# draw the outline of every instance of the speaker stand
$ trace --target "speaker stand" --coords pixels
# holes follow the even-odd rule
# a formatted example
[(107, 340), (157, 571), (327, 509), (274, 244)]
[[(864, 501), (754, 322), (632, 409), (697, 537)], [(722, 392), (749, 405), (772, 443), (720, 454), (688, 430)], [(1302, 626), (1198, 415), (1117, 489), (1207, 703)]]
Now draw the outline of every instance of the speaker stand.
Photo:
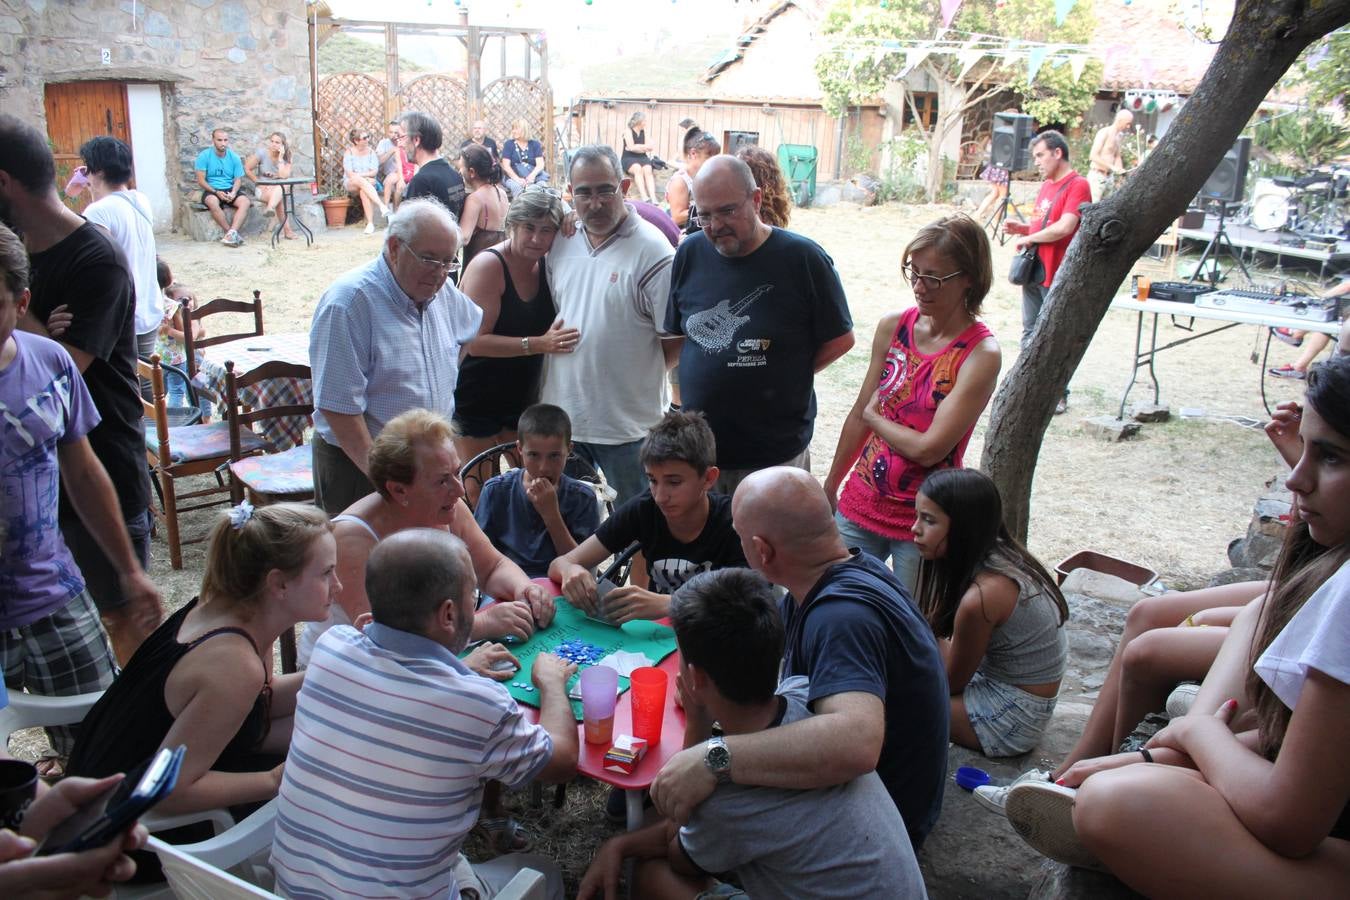
[(998, 240), (1001, 247), (1013, 236), (1001, 230), (1002, 223), (1007, 219), (1010, 207), (1022, 222), (1028, 221), (1020, 207), (1011, 198), (1010, 189), (1004, 196), (1000, 205), (984, 224), (984, 226), (991, 229), (994, 237)]
[(1220, 255), (1225, 254), (1235, 261), (1250, 284), (1252, 277), (1244, 262), (1227, 235), (1226, 228), (1227, 202), (1219, 200), (1219, 215), (1216, 230), (1204, 249), (1195, 269), (1187, 283), (1194, 283), (1205, 270), (1205, 264), (1212, 254), (1215, 265), (1209, 279), (1211, 285), (1216, 288), (1219, 277), (1218, 260)]

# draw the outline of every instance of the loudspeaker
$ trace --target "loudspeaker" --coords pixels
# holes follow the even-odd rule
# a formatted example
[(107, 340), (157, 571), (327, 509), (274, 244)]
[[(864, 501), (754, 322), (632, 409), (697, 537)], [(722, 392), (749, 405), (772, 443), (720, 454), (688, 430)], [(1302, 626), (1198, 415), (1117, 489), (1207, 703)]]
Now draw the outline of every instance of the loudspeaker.
[(1030, 115), (1011, 113), (996, 113), (994, 119), (992, 140), (991, 161), (992, 166), (1012, 172), (1025, 170), (1031, 167), (1031, 155), (1029, 146), (1033, 133), (1033, 121)]
[(1252, 139), (1245, 136), (1240, 138), (1229, 150), (1200, 190), (1200, 196), (1204, 198), (1236, 203), (1242, 201), (1245, 191), (1245, 185)]

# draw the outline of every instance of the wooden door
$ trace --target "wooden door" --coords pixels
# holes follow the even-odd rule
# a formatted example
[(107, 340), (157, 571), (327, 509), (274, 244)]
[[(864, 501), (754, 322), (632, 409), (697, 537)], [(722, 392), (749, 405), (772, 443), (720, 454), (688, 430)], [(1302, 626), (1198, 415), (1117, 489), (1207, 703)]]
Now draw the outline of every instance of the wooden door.
[(74, 168), (80, 165), (79, 148), (88, 140), (99, 135), (111, 135), (131, 145), (126, 89), (124, 83), (105, 81), (86, 81), (46, 84), (44, 101), (48, 133), (56, 165), (57, 186), (64, 202), (77, 212), (82, 211), (90, 199), (87, 190), (74, 200), (66, 197), (63, 190)]

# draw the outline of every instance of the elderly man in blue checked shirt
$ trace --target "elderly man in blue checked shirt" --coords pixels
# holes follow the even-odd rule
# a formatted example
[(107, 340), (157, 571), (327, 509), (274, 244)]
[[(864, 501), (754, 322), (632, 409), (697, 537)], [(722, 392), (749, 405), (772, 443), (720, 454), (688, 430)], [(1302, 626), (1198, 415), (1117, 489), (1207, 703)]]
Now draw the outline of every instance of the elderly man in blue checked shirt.
[(404, 202), (390, 220), (382, 253), (374, 260), (341, 276), (320, 298), (310, 332), (310, 357), (314, 380), (313, 471), (316, 503), (333, 516), (374, 490), (368, 476), (368, 454), (373, 441), (390, 419), (413, 408), (425, 408), (452, 417), (460, 347), (478, 334), (483, 311), (447, 279), (456, 268), (461, 235), (453, 216), (435, 199), (421, 198)]

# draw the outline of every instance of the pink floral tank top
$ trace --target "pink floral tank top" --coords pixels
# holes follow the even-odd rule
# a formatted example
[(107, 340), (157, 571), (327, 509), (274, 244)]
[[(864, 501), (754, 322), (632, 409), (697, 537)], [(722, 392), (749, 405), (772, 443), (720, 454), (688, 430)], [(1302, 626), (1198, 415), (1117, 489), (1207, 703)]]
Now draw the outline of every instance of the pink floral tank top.
[[(886, 356), (879, 381), (882, 413), (890, 420), (923, 433), (930, 427), (939, 404), (953, 390), (961, 365), (978, 344), (993, 333), (978, 320), (938, 353), (926, 356), (913, 345), (912, 330), (920, 312), (916, 306), (903, 312)], [(904, 540), (911, 539), (910, 527), (915, 520), (915, 496), (928, 473), (936, 469), (962, 466), (964, 453), (974, 428), (972, 424), (945, 459), (933, 467), (925, 467), (900, 455), (875, 433), (868, 437), (840, 496), (838, 508), (846, 518), (875, 533)]]

